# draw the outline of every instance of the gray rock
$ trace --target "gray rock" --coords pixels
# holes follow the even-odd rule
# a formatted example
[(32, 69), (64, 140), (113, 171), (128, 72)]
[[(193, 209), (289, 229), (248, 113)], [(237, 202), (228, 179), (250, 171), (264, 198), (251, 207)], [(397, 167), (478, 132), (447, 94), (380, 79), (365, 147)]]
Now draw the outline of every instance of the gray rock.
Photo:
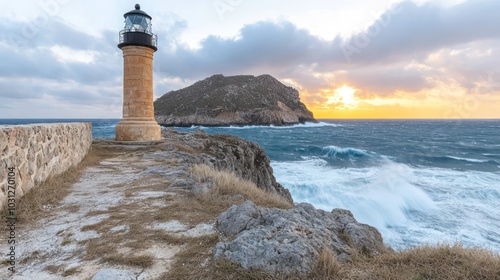
[[(177, 132), (173, 130), (167, 130), (162, 133), (167, 145), (181, 146), (185, 150), (193, 150), (194, 152), (188, 155), (180, 151), (170, 151), (175, 158), (190, 165), (195, 164), (206, 164), (213, 167), (218, 170), (231, 172), (242, 178), (253, 182), (260, 188), (271, 193), (276, 193), (292, 203), (294, 202), (288, 190), (276, 181), (270, 164), (270, 160), (263, 148), (254, 143), (235, 136), (227, 135), (210, 135), (200, 130), (194, 132), (188, 133)], [(173, 185), (179, 187), (182, 182), (178, 182)]]
[(98, 271), (92, 279), (93, 280), (135, 280), (136, 276), (133, 272), (125, 270), (111, 269), (101, 269), (103, 270)]
[(245, 203), (240, 206), (233, 205), (233, 206), (219, 216), (217, 220), (218, 224), (218, 229), (226, 235), (231, 237), (235, 237), (238, 234), (243, 231), (251, 228), (260, 222), (262, 215), (259, 209), (252, 203)]
[(250, 200), (239, 206), (233, 206), (218, 217), (216, 227), (227, 238), (217, 244), (214, 251), (215, 258), (224, 258), (241, 265), (242, 267), (260, 269), (272, 272), (308, 274), (312, 266), (316, 263), (321, 252), (325, 247), (336, 253), (339, 260), (347, 260), (353, 250), (376, 254), (384, 251), (385, 247), (380, 233), (373, 227), (363, 224), (357, 223), (348, 210), (335, 210), (331, 213), (315, 209), (312, 205), (305, 203), (298, 204), (294, 208), (286, 210), (265, 208), (257, 206)]

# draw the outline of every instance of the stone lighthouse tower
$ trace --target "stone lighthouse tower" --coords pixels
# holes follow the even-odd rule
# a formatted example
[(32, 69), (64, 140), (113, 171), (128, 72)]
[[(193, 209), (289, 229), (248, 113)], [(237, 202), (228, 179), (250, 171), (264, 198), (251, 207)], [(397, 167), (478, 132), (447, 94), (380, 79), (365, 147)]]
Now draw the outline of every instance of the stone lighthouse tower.
[(135, 9), (125, 14), (125, 27), (120, 33), (120, 37), (118, 47), (123, 51), (124, 63), (123, 104), (123, 117), (116, 128), (116, 140), (123, 141), (135, 141), (156, 140), (161, 138), (161, 129), (154, 117), (153, 96), (153, 54), (157, 49), (157, 35), (152, 33), (151, 16), (140, 9), (140, 5), (136, 4)]

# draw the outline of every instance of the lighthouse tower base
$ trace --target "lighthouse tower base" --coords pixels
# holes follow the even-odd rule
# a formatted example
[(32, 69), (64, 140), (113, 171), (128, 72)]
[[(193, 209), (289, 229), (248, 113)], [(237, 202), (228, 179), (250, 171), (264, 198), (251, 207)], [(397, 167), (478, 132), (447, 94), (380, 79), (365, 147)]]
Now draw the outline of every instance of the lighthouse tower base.
[(115, 132), (117, 141), (146, 141), (157, 140), (161, 139), (161, 129), (157, 122), (153, 120), (142, 121), (138, 120), (132, 120), (122, 119), (117, 126)]

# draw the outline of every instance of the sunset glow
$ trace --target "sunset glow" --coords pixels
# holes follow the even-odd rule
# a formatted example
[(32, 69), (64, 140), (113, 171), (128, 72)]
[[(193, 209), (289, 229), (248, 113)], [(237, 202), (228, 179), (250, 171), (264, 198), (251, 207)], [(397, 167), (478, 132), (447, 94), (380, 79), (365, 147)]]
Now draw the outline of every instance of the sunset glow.
[(310, 95), (316, 97), (315, 101), (306, 103), (316, 117), (321, 119), (356, 118), (393, 119), (397, 118), (406, 119), (420, 119), (424, 118), (441, 119), (487, 119), (498, 118), (500, 103), (500, 97), (493, 88), (480, 87), (472, 91), (453, 83), (447, 84), (442, 83), (433, 88), (412, 92), (398, 90), (386, 95), (369, 92), (363, 89), (345, 85), (338, 87), (334, 90), (322, 90), (315, 95), (306, 90), (302, 93), (303, 99), (310, 99)]
[(343, 87), (337, 88), (332, 96), (328, 97), (328, 99), (326, 102), (327, 105), (335, 105), (337, 109), (342, 110), (347, 110), (354, 109), (357, 107), (358, 101), (356, 95), (355, 97), (356, 90), (352, 88), (345, 85)]

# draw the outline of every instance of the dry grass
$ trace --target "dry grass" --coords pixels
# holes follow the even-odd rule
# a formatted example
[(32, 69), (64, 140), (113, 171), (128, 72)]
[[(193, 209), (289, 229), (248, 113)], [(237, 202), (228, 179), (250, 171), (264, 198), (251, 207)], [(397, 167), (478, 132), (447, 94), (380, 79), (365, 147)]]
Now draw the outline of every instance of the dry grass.
[(78, 268), (70, 268), (72, 269), (68, 269), (64, 271), (62, 275), (63, 277), (67, 277), (75, 274), (79, 272)]
[(166, 206), (158, 210), (154, 215), (154, 219), (159, 222), (164, 222), (172, 220), (176, 220), (188, 225), (196, 225), (202, 223), (208, 223), (214, 220), (217, 215), (222, 212), (220, 206), (214, 203), (204, 204), (202, 197), (189, 193), (184, 193), (182, 194), (178, 194), (177, 199)]
[(164, 275), (161, 279), (210, 279), (206, 277), (211, 274), (212, 270), (210, 266), (212, 258), (212, 249), (218, 241), (218, 236), (214, 235), (191, 239), (186, 245), (187, 245), (186, 249), (176, 255), (175, 263), (172, 266), (168, 273)]
[(340, 264), (333, 258), (327, 257), (325, 262), (323, 255), (308, 279), (379, 279), (390, 280), (409, 279), (413, 280), (426, 279), (435, 279), (450, 280), (461, 279), (465, 280), (482, 279), (500, 279), (500, 255), (491, 252), (483, 249), (475, 248), (466, 248), (460, 244), (453, 245), (421, 246), (416, 248), (406, 250), (399, 252), (388, 252), (374, 257), (370, 257), (360, 253), (353, 255), (353, 260), (348, 263)]
[(223, 260), (213, 260), (210, 253), (216, 242), (215, 238), (214, 240), (192, 244), (189, 249), (181, 253), (170, 272), (164, 275), (164, 279), (249, 279), (283, 280), (287, 279), (308, 280), (344, 279), (361, 280), (367, 279), (396, 280), (404, 279), (413, 280), (435, 279), (450, 280), (454, 279), (473, 280), (478, 279), (491, 280), (500, 279), (500, 256), (482, 249), (465, 248), (459, 245), (424, 246), (400, 252), (387, 253), (377, 256), (371, 257), (361, 254), (354, 254), (351, 262), (343, 263), (339, 262), (334, 254), (328, 249), (323, 250), (318, 261), (309, 275), (282, 275), (251, 269), (244, 269), (239, 265)]
[(169, 143), (170, 146), (174, 146), (175, 147), (180, 151), (182, 151), (191, 154), (198, 154), (202, 153), (200, 151), (193, 148), (189, 146), (177, 143)]
[[(22, 224), (37, 220), (42, 216), (49, 212), (46, 210), (56, 206), (69, 194), (71, 186), (78, 181), (84, 169), (90, 166), (96, 165), (109, 155), (109, 151), (98, 147), (92, 147), (92, 148), (82, 162), (76, 166), (70, 168), (65, 172), (59, 175), (49, 178), (40, 186), (33, 188), (18, 200), (17, 211), (16, 211), (18, 222)], [(1, 220), (5, 219), (7, 212), (6, 214), (5, 208), (1, 213)]]
[(320, 254), (319, 259), (310, 276), (311, 278), (322, 279), (337, 279), (342, 273), (343, 266), (337, 259), (336, 255), (328, 248), (325, 246)]
[(59, 272), (64, 270), (64, 266), (62, 265), (57, 265), (59, 266), (54, 265), (51, 265), (47, 266), (44, 270), (53, 273), (51, 274), (55, 274)]
[(168, 205), (156, 211), (154, 218), (157, 221), (162, 221), (177, 220), (186, 224), (193, 225), (213, 222), (218, 215), (226, 210), (233, 205), (239, 205), (248, 200), (252, 200), (258, 205), (266, 207), (272, 207), (286, 209), (293, 207), (290, 203), (279, 195), (266, 192), (260, 189), (252, 182), (242, 179), (231, 173), (222, 171), (217, 171), (206, 165), (194, 165), (191, 171), (200, 183), (211, 181), (213, 186), (201, 193), (183, 192), (178, 190), (175, 201), (170, 201)]
[(70, 241), (72, 240), (67, 238), (63, 240), (61, 244), (61, 246), (65, 246), (71, 244), (72, 241)]
[[(161, 213), (161, 209), (151, 208), (145, 208), (139, 203), (131, 203), (112, 207), (103, 211), (95, 211), (87, 214), (90, 216), (99, 215), (108, 215), (109, 217), (97, 223), (85, 226), (80, 229), (83, 231), (94, 231), (100, 234), (100, 237), (88, 240), (80, 244), (82, 246), (86, 248), (84, 259), (89, 260), (94, 260), (99, 259), (104, 262), (122, 265), (138, 266), (144, 268), (149, 266), (155, 261), (153, 257), (143, 256), (135, 256), (128, 253), (119, 253), (120, 249), (129, 249), (136, 252), (149, 248), (156, 243), (174, 245), (183, 245), (190, 242), (190, 238), (176, 235), (160, 230), (144, 227), (154, 223), (156, 214)], [(110, 231), (113, 227), (127, 225), (126, 229), (119, 231)]]
[(151, 266), (154, 260), (154, 258), (150, 255), (133, 256), (116, 254), (116, 255), (109, 256), (104, 258), (103, 259), (104, 262), (113, 264), (118, 265), (133, 266), (142, 268), (146, 268)]
[(371, 259), (365, 256), (360, 256), (358, 260), (352, 264), (360, 274), (356, 273), (350, 273), (346, 275), (353, 279), (359, 279), (368, 273), (377, 279), (488, 279), (500, 279), (500, 256), (486, 250), (477, 248), (466, 248), (459, 244), (454, 245), (421, 246), (414, 249), (393, 253), (387, 253)]
[(292, 207), (291, 203), (276, 193), (270, 193), (258, 188), (253, 182), (243, 179), (229, 172), (223, 171), (218, 171), (206, 165), (196, 165), (192, 167), (192, 173), (197, 177), (200, 182), (204, 182), (210, 180), (214, 183), (214, 187), (206, 191), (203, 195), (203, 199), (205, 203), (210, 203), (215, 200), (217, 204), (221, 204), (222, 211), (225, 211), (231, 204), (228, 205), (226, 197), (242, 196), (247, 200), (251, 200), (256, 204), (264, 207), (273, 208), (288, 209)]

